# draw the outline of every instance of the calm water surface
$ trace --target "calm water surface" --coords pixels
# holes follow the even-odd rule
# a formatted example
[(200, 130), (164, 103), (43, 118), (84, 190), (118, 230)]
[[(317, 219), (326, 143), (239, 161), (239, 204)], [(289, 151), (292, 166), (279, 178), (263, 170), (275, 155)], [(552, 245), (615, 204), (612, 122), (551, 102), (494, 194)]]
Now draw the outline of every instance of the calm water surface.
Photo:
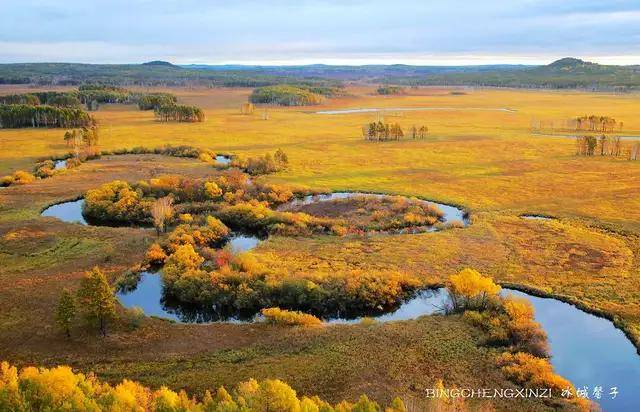
[(73, 201), (65, 202), (53, 205), (44, 210), (41, 215), (45, 217), (55, 217), (65, 222), (74, 223), (79, 223), (84, 225), (88, 224), (82, 213), (82, 209), (84, 204), (84, 199), (81, 199)]
[(54, 161), (54, 169), (57, 170), (64, 169), (66, 168), (67, 160), (56, 160), (58, 161)]
[(217, 155), (215, 158), (216, 162), (222, 164), (227, 165), (231, 162), (231, 158), (229, 156), (221, 155)]
[[(578, 388), (587, 387), (591, 394), (595, 386), (601, 386), (605, 393), (599, 401), (604, 411), (636, 411), (640, 405), (640, 358), (634, 346), (619, 329), (608, 320), (589, 314), (571, 305), (555, 299), (537, 297), (518, 291), (504, 288), (503, 294), (509, 293), (529, 299), (535, 308), (535, 317), (547, 333), (552, 355), (551, 362), (558, 373), (571, 381)], [(125, 307), (140, 306), (147, 314), (182, 322), (201, 321), (207, 316), (194, 316), (193, 312), (181, 315), (180, 310), (166, 308), (163, 302), (162, 280), (160, 274), (145, 272), (136, 290), (132, 292), (117, 294), (120, 300)], [(379, 322), (410, 320), (423, 316), (441, 312), (448, 299), (447, 291), (443, 288), (422, 291), (400, 305), (396, 310), (373, 317)], [(340, 318), (326, 320), (330, 324), (354, 324), (363, 320), (364, 316), (350, 319)], [(612, 387), (617, 387), (619, 392), (615, 400), (610, 398), (609, 393)], [(237, 323), (242, 321), (232, 317), (231, 322)]]

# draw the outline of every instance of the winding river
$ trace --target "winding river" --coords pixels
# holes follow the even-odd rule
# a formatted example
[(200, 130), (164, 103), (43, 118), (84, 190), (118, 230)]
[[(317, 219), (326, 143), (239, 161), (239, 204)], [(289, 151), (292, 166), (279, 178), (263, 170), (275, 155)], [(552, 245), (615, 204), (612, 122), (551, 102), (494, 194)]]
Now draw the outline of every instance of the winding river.
[[(568, 379), (578, 388), (587, 387), (591, 397), (596, 386), (603, 387), (603, 396), (598, 400), (604, 411), (635, 411), (640, 403), (640, 358), (635, 347), (620, 330), (615, 327), (611, 321), (585, 312), (567, 303), (551, 298), (542, 298), (519, 291), (505, 288), (503, 294), (509, 293), (526, 298), (531, 301), (535, 309), (535, 317), (547, 333), (552, 355), (551, 361), (557, 373)], [(137, 288), (133, 292), (117, 294), (124, 307), (140, 306), (147, 315), (170, 319), (179, 322), (206, 322), (206, 315), (189, 310), (183, 312), (175, 306), (168, 308), (163, 301), (163, 289), (161, 275), (157, 273), (144, 272)], [(440, 313), (448, 298), (445, 288), (424, 290), (400, 305), (396, 310), (373, 317), (379, 322), (402, 321)], [(363, 317), (347, 319), (343, 318), (327, 319), (326, 324), (353, 324), (361, 322)], [(257, 318), (236, 318), (230, 317), (225, 322), (242, 323), (253, 321)], [(615, 386), (619, 394), (613, 399), (609, 394)]]
[[(571, 381), (578, 388), (586, 387), (591, 397), (595, 387), (602, 387), (602, 398), (596, 399), (605, 411), (624, 411), (637, 410), (640, 403), (640, 357), (635, 347), (627, 337), (608, 320), (590, 314), (557, 299), (537, 297), (517, 290), (503, 289), (503, 292), (525, 297), (531, 301), (535, 309), (535, 318), (542, 325), (548, 336), (552, 356), (551, 361), (556, 371)], [(211, 322), (210, 316), (201, 313), (196, 309), (184, 310), (164, 300), (161, 273), (143, 272), (135, 290), (117, 294), (124, 307), (141, 307), (147, 315), (189, 323)], [(375, 316), (377, 322), (401, 321), (439, 313), (448, 298), (446, 290), (441, 288), (421, 291), (401, 304), (394, 310)], [(55, 217), (67, 222), (88, 224), (82, 213), (83, 199), (53, 205), (45, 210), (41, 215)], [(294, 200), (279, 209), (281, 210), (306, 204), (363, 195), (362, 193), (346, 192), (337, 192), (332, 194), (309, 196)], [(234, 233), (228, 241), (228, 246), (237, 252), (249, 250), (256, 247), (260, 241), (256, 236)], [(459, 220), (468, 225), (467, 217), (462, 210), (448, 205), (435, 204), (444, 212), (444, 222)], [(351, 324), (360, 322), (362, 318), (338, 318), (326, 319), (327, 324)], [(226, 322), (241, 323), (256, 320), (252, 316), (226, 318)], [(546, 219), (542, 216), (522, 215), (524, 219)], [(618, 395), (613, 400), (610, 394), (613, 387), (617, 387)], [(377, 194), (363, 194), (367, 196), (385, 196)]]
[(393, 108), (353, 108), (333, 110), (318, 111), (314, 114), (329, 115), (350, 114), (361, 113), (390, 112), (415, 111), (485, 111), (498, 112), (515, 113), (516, 109), (503, 108), (461, 107), (397, 107)]
[[(297, 198), (279, 207), (278, 210), (285, 211), (297, 207), (313, 203), (344, 199), (361, 196), (373, 197), (376, 198), (393, 197), (392, 195), (363, 192), (334, 192), (326, 194), (310, 195), (301, 198)], [(443, 213), (443, 217), (442, 222), (445, 223), (456, 221), (462, 222), (465, 226), (469, 224), (468, 216), (466, 215), (465, 211), (454, 206), (425, 200), (418, 199), (418, 201), (438, 207)]]

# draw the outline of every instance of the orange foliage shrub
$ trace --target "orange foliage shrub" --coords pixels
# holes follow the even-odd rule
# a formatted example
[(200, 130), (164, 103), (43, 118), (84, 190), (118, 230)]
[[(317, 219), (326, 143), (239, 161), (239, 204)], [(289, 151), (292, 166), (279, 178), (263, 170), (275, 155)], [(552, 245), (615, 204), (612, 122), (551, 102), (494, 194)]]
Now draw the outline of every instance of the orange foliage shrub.
[(266, 322), (273, 324), (292, 326), (318, 326), (322, 324), (321, 320), (315, 316), (297, 311), (293, 311), (283, 310), (276, 307), (266, 308), (261, 310), (261, 313), (264, 317)]
[(8, 186), (13, 184), (18, 185), (22, 185), (31, 183), (37, 179), (33, 174), (25, 171), (19, 170), (12, 175), (8, 175), (3, 177), (0, 181), (0, 186)]
[(137, 222), (149, 220), (149, 213), (151, 202), (142, 200), (142, 193), (133, 189), (127, 182), (118, 180), (105, 184), (98, 188), (87, 191), (85, 196), (85, 200), (83, 212), (89, 216), (100, 220), (107, 221)]
[(154, 264), (163, 264), (167, 258), (166, 254), (162, 248), (158, 243), (153, 243), (146, 253), (146, 259), (149, 263)]
[(210, 199), (219, 199), (222, 195), (223, 193), (219, 186), (214, 182), (205, 182), (204, 185), (204, 189), (206, 196)]
[[(555, 373), (548, 359), (536, 357), (531, 354), (520, 352), (514, 354), (508, 353), (504, 353), (498, 358), (497, 363), (511, 380), (528, 388), (550, 388), (555, 397), (562, 397), (562, 390), (569, 389), (571, 393), (575, 394), (575, 388), (569, 381)], [(586, 411), (590, 411), (590, 404), (588, 400), (574, 396), (571, 401), (581, 410)]]

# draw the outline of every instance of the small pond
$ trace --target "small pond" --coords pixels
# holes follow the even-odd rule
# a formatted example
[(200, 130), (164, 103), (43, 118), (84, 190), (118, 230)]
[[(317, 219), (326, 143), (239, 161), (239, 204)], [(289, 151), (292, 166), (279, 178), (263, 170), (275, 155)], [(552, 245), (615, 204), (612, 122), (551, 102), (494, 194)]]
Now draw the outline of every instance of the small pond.
[[(334, 200), (360, 196), (368, 196), (380, 198), (387, 197), (391, 197), (394, 195), (379, 194), (360, 192), (334, 192), (327, 194), (309, 195), (302, 198), (297, 198), (279, 207), (278, 210), (286, 210), (290, 208), (318, 202), (330, 201)], [(425, 200), (418, 200), (418, 201), (437, 206), (444, 214), (443, 218), (443, 222), (446, 223), (454, 221), (458, 221), (462, 222), (466, 225), (468, 225), (469, 221), (467, 216), (463, 210), (454, 206), (444, 204)]]
[(527, 214), (523, 215), (520, 215), (521, 218), (531, 220), (540, 220), (547, 221), (556, 220), (556, 218), (550, 216), (538, 215)]
[(53, 205), (45, 209), (41, 214), (43, 217), (55, 217), (65, 222), (74, 223), (79, 223), (84, 225), (88, 224), (82, 213), (84, 203), (84, 199), (79, 199), (77, 200), (65, 202)]
[(261, 240), (259, 237), (253, 235), (240, 233), (233, 233), (230, 237), (226, 245), (230, 248), (233, 253), (239, 253), (244, 252), (250, 250), (254, 248), (258, 245)]
[(54, 169), (57, 170), (65, 169), (67, 164), (67, 160), (66, 159), (64, 160), (58, 160), (54, 161)]
[(218, 155), (215, 157), (215, 161), (220, 164), (226, 165), (230, 164), (231, 160), (231, 158), (230, 156), (222, 155)]
[(332, 115), (345, 114), (364, 113), (387, 112), (418, 111), (492, 111), (512, 113), (517, 111), (509, 108), (498, 108), (460, 107), (396, 107), (394, 108), (354, 108), (334, 110), (317, 111), (315, 114)]
[[(551, 360), (556, 372), (570, 380), (577, 388), (588, 387), (590, 394), (595, 386), (603, 386), (603, 396), (599, 401), (605, 411), (622, 411), (637, 410), (640, 403), (640, 358), (635, 347), (620, 330), (615, 327), (611, 321), (587, 313), (574, 306), (552, 298), (540, 298), (520, 291), (504, 288), (503, 294), (509, 293), (529, 299), (535, 308), (535, 318), (542, 325), (548, 336), (552, 356)], [(140, 306), (146, 314), (188, 323), (210, 322), (215, 318), (196, 309), (177, 306), (164, 300), (161, 275), (157, 273), (144, 272), (137, 288), (130, 293), (119, 293), (118, 297), (125, 307)], [(423, 290), (404, 302), (395, 310), (372, 317), (381, 322), (408, 320), (441, 312), (448, 298), (446, 288)], [(353, 324), (362, 321), (363, 317), (349, 319), (339, 318), (326, 320), (330, 324)], [(226, 318), (228, 322), (239, 323), (255, 320), (250, 313), (239, 317)], [(618, 387), (617, 399), (611, 399), (609, 393), (612, 387)]]
[(85, 200), (81, 198), (82, 199), (55, 204), (45, 209), (40, 215), (44, 217), (54, 217), (65, 222), (72, 223), (78, 223), (84, 225), (119, 227), (139, 227), (143, 229), (152, 229), (152, 225), (148, 224), (138, 225), (130, 225), (119, 223), (109, 223), (88, 221), (82, 212)]

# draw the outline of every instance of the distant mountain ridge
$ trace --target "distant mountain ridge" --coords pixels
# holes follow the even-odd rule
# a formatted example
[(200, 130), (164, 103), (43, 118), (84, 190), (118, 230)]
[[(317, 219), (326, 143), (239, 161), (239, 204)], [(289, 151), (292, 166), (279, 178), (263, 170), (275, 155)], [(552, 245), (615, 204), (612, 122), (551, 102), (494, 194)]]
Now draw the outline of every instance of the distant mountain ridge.
[(597, 90), (640, 90), (640, 65), (628, 66), (602, 65), (571, 57), (567, 57), (542, 66), (497, 64), (493, 65), (461, 66), (417, 66), (400, 64), (388, 65), (364, 65), (360, 66), (315, 64), (309, 65), (276, 66), (268, 65), (178, 65), (165, 61), (157, 60), (139, 64), (122, 64), (118, 65), (63, 63), (40, 63), (0, 64), (0, 84), (27, 83), (60, 85), (93, 82), (124, 85), (134, 84), (145, 85), (171, 85), (198, 84), (210, 86), (238, 86), (253, 87), (280, 83), (327, 84), (334, 85), (347, 81), (396, 84), (408, 86), (419, 85), (455, 85), (536, 88), (583, 88)]
[(155, 61), (151, 61), (147, 62), (141, 64), (143, 65), (150, 66), (159, 66), (176, 67), (180, 67), (169, 62), (160, 60), (153, 60)]

